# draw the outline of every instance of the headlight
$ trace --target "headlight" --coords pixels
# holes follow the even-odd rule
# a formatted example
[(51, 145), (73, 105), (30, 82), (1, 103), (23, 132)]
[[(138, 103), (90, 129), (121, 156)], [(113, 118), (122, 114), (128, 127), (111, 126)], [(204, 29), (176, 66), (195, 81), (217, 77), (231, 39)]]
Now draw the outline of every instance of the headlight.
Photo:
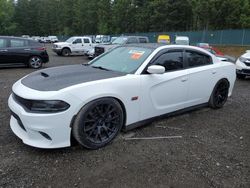
[(59, 100), (33, 100), (25, 99), (13, 93), (13, 96), (14, 100), (26, 109), (27, 111), (37, 113), (50, 113), (61, 112), (67, 110), (70, 106), (69, 104), (63, 101)]
[(34, 100), (36, 101), (31, 100), (30, 105), (30, 106), (29, 110), (33, 112), (59, 112), (67, 110), (70, 106), (69, 104), (63, 101), (57, 100), (39, 101)]
[(239, 60), (244, 63), (245, 61), (246, 63), (247, 59), (243, 57), (240, 57)]

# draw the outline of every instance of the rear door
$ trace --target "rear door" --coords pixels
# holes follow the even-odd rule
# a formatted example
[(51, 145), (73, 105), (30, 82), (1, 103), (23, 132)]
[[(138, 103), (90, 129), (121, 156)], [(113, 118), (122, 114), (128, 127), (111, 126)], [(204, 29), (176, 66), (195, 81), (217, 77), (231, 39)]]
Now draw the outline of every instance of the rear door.
[(7, 47), (8, 39), (4, 38), (0, 38), (0, 64), (3, 64), (10, 63), (8, 56), (8, 49)]
[(83, 38), (83, 48), (84, 52), (85, 52), (89, 51), (93, 48), (92, 43), (90, 38)]
[(9, 61), (12, 61), (10, 62), (16, 64), (23, 63), (27, 63), (28, 57), (29, 59), (30, 52), (31, 50), (29, 45), (28, 40), (25, 39), (11, 38), (8, 50), (8, 55)]
[(186, 50), (185, 53), (185, 59), (188, 67), (189, 83), (188, 98), (190, 105), (191, 106), (199, 104), (208, 102), (209, 99), (212, 91), (216, 83), (217, 79), (217, 74), (216, 67), (213, 63), (212, 59), (209, 55), (193, 50)]

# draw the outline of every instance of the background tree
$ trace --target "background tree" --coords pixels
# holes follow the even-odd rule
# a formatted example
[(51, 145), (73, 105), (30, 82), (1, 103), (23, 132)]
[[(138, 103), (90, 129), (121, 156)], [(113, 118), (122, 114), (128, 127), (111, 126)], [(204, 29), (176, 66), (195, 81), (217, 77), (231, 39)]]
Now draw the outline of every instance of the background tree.
[(0, 35), (20, 35), (24, 34), (44, 36), (49, 35), (75, 35), (98, 34), (116, 34), (140, 32), (154, 32), (175, 31), (229, 29), (235, 29), (250, 28), (250, 0), (157, 0), (68, 0), (0, 0)]

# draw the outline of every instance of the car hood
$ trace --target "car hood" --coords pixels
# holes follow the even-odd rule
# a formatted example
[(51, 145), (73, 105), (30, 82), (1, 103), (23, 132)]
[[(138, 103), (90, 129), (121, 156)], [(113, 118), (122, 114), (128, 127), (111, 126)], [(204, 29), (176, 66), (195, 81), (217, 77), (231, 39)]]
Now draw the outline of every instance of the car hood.
[(68, 45), (70, 43), (64, 42), (56, 42), (58, 43), (54, 43), (54, 45), (63, 46), (64, 45)]
[(242, 57), (248, 59), (250, 59), (250, 52), (248, 52), (244, 54), (240, 57)]
[(44, 91), (56, 91), (75, 85), (88, 82), (105, 79), (116, 77), (118, 77), (126, 75), (125, 73), (103, 70), (91, 67), (92, 66), (78, 65), (71, 65), (67, 66), (64, 66), (52, 68), (45, 69), (34, 72), (30, 74), (21, 80), (21, 83), (27, 87), (28, 87), (35, 90)]

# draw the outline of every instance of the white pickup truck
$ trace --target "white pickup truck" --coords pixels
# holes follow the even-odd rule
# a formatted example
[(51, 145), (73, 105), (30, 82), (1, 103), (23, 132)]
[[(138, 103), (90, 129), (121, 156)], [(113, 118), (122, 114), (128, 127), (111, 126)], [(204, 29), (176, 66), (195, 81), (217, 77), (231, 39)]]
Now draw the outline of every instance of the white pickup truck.
[(53, 44), (52, 50), (59, 55), (66, 56), (72, 55), (75, 54), (84, 55), (84, 52), (91, 48), (92, 48), (93, 44), (91, 39), (92, 38), (88, 37), (75, 36), (70, 38), (64, 42), (58, 42)]

